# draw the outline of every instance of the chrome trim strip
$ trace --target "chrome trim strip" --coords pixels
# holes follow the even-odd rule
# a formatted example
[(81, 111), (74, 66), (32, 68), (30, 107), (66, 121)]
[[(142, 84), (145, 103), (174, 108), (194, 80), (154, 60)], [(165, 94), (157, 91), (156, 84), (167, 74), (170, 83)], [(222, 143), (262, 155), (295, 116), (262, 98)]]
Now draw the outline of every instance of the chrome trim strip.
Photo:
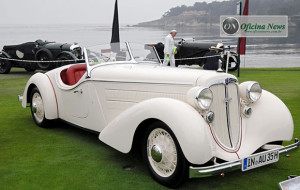
[[(244, 159), (240, 159), (238, 160), (237, 160), (220, 164), (217, 164), (212, 166), (202, 167), (194, 167), (190, 166), (189, 171), (189, 177), (192, 178), (208, 177), (209, 176), (218, 175), (222, 173), (225, 173), (239, 169), (241, 169), (242, 165), (242, 160)], [(297, 138), (294, 139), (295, 143), (285, 146), (279, 149), (279, 154), (281, 155), (284, 153), (286, 153), (294, 150), (299, 148), (299, 139)], [(262, 152), (258, 153), (256, 154), (261, 154)], [(255, 153), (254, 155), (250, 155), (252, 156), (256, 155)], [(269, 151), (271, 150), (266, 150)]]
[(135, 103), (133, 104), (140, 103), (136, 101), (132, 101), (120, 100), (110, 99), (106, 99), (107, 102), (113, 102), (126, 103)]
[(225, 87), (225, 101), (224, 99), (226, 106), (226, 110), (227, 120), (227, 124), (229, 139), (231, 147), (232, 148), (234, 148), (232, 141), (232, 133), (230, 119), (230, 106), (229, 108), (230, 104), (228, 103), (230, 103), (228, 95), (228, 84), (226, 84)]
[(59, 73), (56, 73), (56, 83), (58, 88), (62, 90), (67, 91), (73, 90), (83, 84), (87, 82), (95, 82), (112, 83), (117, 83), (115, 82), (122, 83), (139, 84), (149, 84), (166, 85), (178, 85), (190, 87), (193, 87), (194, 84), (190, 83), (184, 83), (160, 82), (141, 81), (137, 81), (123, 80), (125, 81), (118, 80), (114, 80), (96, 79), (81, 79), (84, 80), (80, 82), (80, 81), (76, 84), (72, 86), (64, 85), (63, 86), (59, 84), (60, 77)]

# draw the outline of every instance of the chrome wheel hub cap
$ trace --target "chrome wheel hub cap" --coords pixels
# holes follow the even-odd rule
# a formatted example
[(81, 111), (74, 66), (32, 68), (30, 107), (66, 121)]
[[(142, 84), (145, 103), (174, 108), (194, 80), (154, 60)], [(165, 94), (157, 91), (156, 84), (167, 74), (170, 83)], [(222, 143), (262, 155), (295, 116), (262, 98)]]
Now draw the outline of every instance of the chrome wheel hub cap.
[(163, 177), (167, 177), (171, 176), (174, 172), (176, 168), (177, 164), (177, 151), (175, 143), (172, 137), (166, 130), (159, 128), (157, 128), (152, 131), (149, 135), (147, 141), (147, 149), (148, 159), (150, 164), (153, 169), (159, 176)]
[(161, 163), (162, 157), (162, 152), (160, 148), (158, 147), (160, 146), (154, 145), (153, 146), (151, 150), (151, 156), (153, 160), (159, 163), (160, 161)]
[(33, 97), (32, 98), (32, 111), (35, 118), (37, 122), (41, 123), (42, 121), (43, 123), (45, 113), (44, 110), (43, 102), (42, 98), (39, 93), (34, 93)]

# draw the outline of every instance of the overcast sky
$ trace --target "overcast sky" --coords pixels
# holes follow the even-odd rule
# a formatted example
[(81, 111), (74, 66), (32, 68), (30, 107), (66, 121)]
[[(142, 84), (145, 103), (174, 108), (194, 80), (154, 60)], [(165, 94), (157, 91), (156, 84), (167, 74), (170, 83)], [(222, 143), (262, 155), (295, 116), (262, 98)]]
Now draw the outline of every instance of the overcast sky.
[[(0, 24), (77, 24), (111, 24), (113, 15), (114, 4), (115, 0), (0, 0)], [(185, 4), (188, 5), (192, 5), (196, 2), (204, 1), (211, 2), (215, 0), (118, 0), (119, 4), (119, 16), (121, 25), (134, 24), (141, 22), (148, 21), (160, 18), (168, 10), (173, 7)]]

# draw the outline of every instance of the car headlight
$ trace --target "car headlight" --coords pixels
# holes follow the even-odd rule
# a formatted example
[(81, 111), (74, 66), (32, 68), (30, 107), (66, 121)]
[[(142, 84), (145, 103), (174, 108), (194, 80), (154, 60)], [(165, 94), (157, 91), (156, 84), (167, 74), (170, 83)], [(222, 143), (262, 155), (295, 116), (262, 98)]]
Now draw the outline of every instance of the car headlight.
[(252, 82), (245, 82), (241, 84), (240, 85), (240, 94), (242, 98), (243, 99), (248, 102), (252, 103), (258, 101), (260, 98), (262, 93), (262, 89), (259, 83), (258, 82), (254, 82), (250, 81)]
[(195, 97), (196, 101), (196, 104), (198, 108), (204, 110), (208, 110), (210, 107), (213, 100), (213, 96), (212, 92), (209, 88), (203, 87), (205, 88), (200, 88), (196, 93)]
[(258, 101), (260, 98), (262, 93), (262, 89), (259, 83), (257, 82), (252, 82), (249, 86), (248, 84), (247, 93), (248, 94), (246, 94), (249, 101), (254, 102)]
[(187, 102), (192, 106), (197, 109), (199, 109), (204, 111), (209, 110), (213, 100), (213, 95), (210, 89), (206, 87), (192, 87), (187, 93)]
[(76, 50), (72, 52), (74, 53), (73, 54), (78, 58), (79, 56), (79, 54), (77, 50)]

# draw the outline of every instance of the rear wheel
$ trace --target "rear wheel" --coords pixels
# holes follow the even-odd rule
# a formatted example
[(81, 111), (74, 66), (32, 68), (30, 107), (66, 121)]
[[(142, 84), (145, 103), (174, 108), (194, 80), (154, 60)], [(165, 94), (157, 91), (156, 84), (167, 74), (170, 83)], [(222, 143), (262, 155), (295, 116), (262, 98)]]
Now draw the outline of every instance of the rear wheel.
[(37, 64), (40, 69), (45, 70), (50, 70), (52, 66), (52, 63), (48, 62), (46, 62), (52, 60), (51, 57), (52, 56), (48, 54), (50, 53), (44, 52), (40, 52), (37, 56), (37, 60), (40, 61), (42, 61), (37, 63)]
[[(232, 72), (237, 70), (239, 65), (238, 61), (236, 56), (231, 56), (229, 60), (228, 71)], [(227, 57), (226, 55), (222, 61), (222, 69), (225, 70), (226, 70), (227, 58)]]
[[(238, 63), (234, 62), (230, 62), (232, 63), (229, 63), (228, 67), (228, 71), (232, 72), (237, 70), (238, 68)], [(226, 70), (226, 62), (222, 64), (222, 66), (223, 70)]]
[(0, 55), (0, 68), (0, 74), (8, 74), (10, 72), (11, 68), (11, 61), (7, 60), (5, 60), (1, 59), (2, 58), (7, 58), (6, 56), (2, 55)]
[(45, 114), (45, 112), (43, 100), (41, 95), (38, 89), (38, 88), (34, 87), (31, 93), (31, 112), (34, 122), (40, 127), (44, 128), (48, 128), (49, 127), (49, 123), (50, 121), (46, 119)]
[(143, 157), (152, 176), (156, 181), (165, 186), (173, 188), (178, 186), (187, 178), (188, 170), (188, 166), (187, 162), (177, 141), (174, 134), (172, 132), (166, 125), (160, 122), (156, 122), (151, 125), (145, 135), (142, 145), (142, 149)]

